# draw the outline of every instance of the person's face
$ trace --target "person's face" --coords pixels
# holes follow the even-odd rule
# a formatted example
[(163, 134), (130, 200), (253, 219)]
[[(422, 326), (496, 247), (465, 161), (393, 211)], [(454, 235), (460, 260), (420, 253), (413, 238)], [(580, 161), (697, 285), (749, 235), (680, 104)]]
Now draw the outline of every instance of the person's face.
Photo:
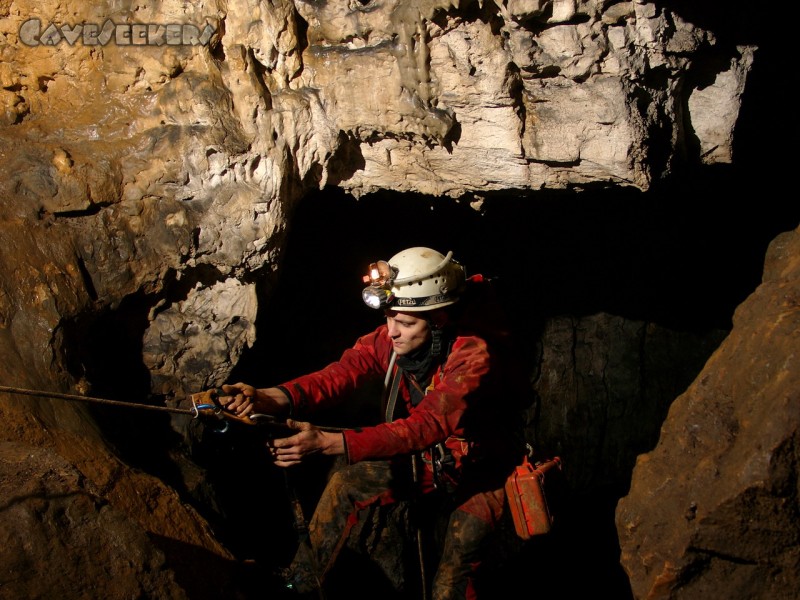
[(388, 333), (393, 343), (393, 348), (396, 354), (400, 356), (408, 354), (419, 348), (430, 339), (430, 331), (427, 320), (419, 316), (415, 316), (415, 312), (402, 312), (391, 310), (385, 312), (387, 321)]

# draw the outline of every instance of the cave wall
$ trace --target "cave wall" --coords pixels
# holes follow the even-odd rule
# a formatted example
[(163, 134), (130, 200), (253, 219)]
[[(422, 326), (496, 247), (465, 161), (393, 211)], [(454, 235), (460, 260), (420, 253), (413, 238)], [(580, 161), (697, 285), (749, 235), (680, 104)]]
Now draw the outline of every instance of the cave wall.
[[(451, 243), (478, 270), (506, 265), (512, 277), (543, 257), (515, 252), (529, 236), (553, 224), (570, 224), (570, 211), (528, 214), (507, 209), (550, 200), (589, 218), (593, 201), (613, 205), (607, 192), (642, 194), (619, 213), (626, 214), (664, 183), (710, 168), (742, 165), (740, 114), (763, 39), (731, 19), (728, 4), (703, 11), (680, 2), (522, 1), (484, 2), (233, 2), (45, 2), (0, 2), (0, 169), (0, 372), (4, 385), (80, 393), (178, 407), (189, 392), (221, 383), (246, 367), (238, 361), (269, 334), (255, 327), (278, 287), (298, 206), (310, 194), (341, 193), (366, 201), (386, 191), (421, 196), (429, 211), (455, 204), (475, 218), (498, 226), (482, 232), (492, 243), (438, 234), (425, 239)], [(125, 597), (140, 584), (159, 595), (200, 597), (224, 590), (235, 557), (186, 499), (204, 493), (203, 470), (160, 447), (137, 453), (144, 429), (149, 439), (169, 439), (185, 421), (116, 415), (46, 398), (27, 400), (6, 393), (0, 405), (5, 424), (2, 485), (15, 509), (1, 514), (11, 539), (34, 532), (49, 543), (24, 548), (28, 561), (13, 560), (5, 578), (25, 597), (48, 557), (52, 586), (68, 597), (87, 582), (73, 569), (70, 536), (98, 536), (100, 548), (122, 538), (138, 555), (124, 584), (103, 597)], [(661, 325), (672, 304), (644, 316), (612, 296), (587, 305), (574, 301), (587, 295), (564, 274), (573, 264), (562, 256), (544, 256), (563, 285), (563, 294), (544, 295), (528, 331), (543, 350), (530, 358), (544, 402), (595, 401), (594, 362), (652, 340), (681, 337), (698, 355), (686, 359), (687, 373), (697, 369), (719, 333), (691, 339), (682, 322)], [(615, 334), (619, 343), (561, 372), (584, 381), (587, 395), (563, 396), (567, 381), (549, 378), (546, 367), (566, 358), (557, 351), (563, 335), (596, 345), (586, 329)], [(572, 483), (588, 481), (593, 447), (570, 442), (575, 419), (560, 420), (543, 412), (531, 426), (577, 458)], [(593, 484), (624, 487), (634, 455), (646, 448), (645, 435), (622, 452), (601, 444), (616, 467), (596, 472)], [(653, 396), (639, 388), (623, 398), (658, 421), (682, 379)], [(658, 230), (656, 211), (644, 232), (698, 232), (691, 203), (705, 199), (672, 187), (687, 223)], [(627, 550), (624, 556), (636, 596), (648, 594), (651, 563), (641, 568)], [(387, 256), (405, 241), (373, 231), (360, 247)], [(220, 579), (191, 583), (189, 556), (201, 556)], [(764, 235), (770, 228), (755, 225), (775, 208), (766, 200), (751, 223), (738, 222), (743, 237)], [(587, 268), (575, 279), (611, 289)], [(580, 405), (578, 413), (617, 399), (615, 387), (595, 404)], [(90, 500), (66, 507), (60, 499), (71, 494)], [(646, 506), (627, 506), (627, 513), (647, 515)], [(82, 516), (73, 521), (48, 517), (62, 513)], [(546, 267), (536, 266), (541, 283), (548, 284)], [(21, 483), (31, 478), (44, 482), (30, 490)], [(156, 571), (145, 585), (134, 574)], [(324, 248), (321, 265), (337, 251)], [(781, 211), (781, 226), (796, 216)], [(18, 465), (30, 455), (29, 472)]]
[(798, 273), (798, 229), (776, 237), (767, 254), (762, 284), (735, 310), (733, 331), (717, 349), (693, 384), (670, 407), (656, 449), (638, 457), (630, 493), (619, 502), (616, 515), (622, 550), (622, 561), (629, 573), (635, 597), (664, 598), (695, 598), (699, 596), (750, 598), (794, 598), (798, 589), (798, 475), (797, 464), (799, 412), (796, 355), (798, 311), (796, 288)]

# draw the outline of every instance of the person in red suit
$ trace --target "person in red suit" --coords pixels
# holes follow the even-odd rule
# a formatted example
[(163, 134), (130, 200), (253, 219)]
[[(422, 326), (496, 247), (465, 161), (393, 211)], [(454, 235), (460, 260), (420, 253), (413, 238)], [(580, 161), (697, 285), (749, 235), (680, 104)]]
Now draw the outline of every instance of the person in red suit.
[[(319, 454), (343, 457), (345, 465), (330, 477), (308, 525), (309, 538), (313, 551), (311, 560), (299, 551), (290, 569), (289, 587), (302, 593), (323, 585), (343, 547), (358, 545), (354, 531), (364, 526), (364, 514), (410, 502), (436, 499), (435, 515), (445, 514), (446, 527), (439, 539), (439, 559), (429, 586), (432, 599), (477, 598), (480, 590), (478, 582), (486, 539), (496, 528), (506, 508), (504, 482), (526, 452), (519, 401), (530, 393), (527, 378), (502, 358), (503, 332), (481, 332), (482, 308), (470, 310), (471, 288), (489, 285), (478, 276), (467, 278), (464, 267), (451, 256), (423, 246), (403, 250), (388, 260), (371, 263), (362, 297), (367, 305), (384, 311), (385, 323), (360, 338), (335, 361), (320, 370), (272, 387), (258, 389), (244, 383), (223, 386), (225, 408), (241, 416), (263, 414), (285, 417), (294, 434), (270, 441), (269, 451), (276, 466), (289, 468)], [(382, 403), (384, 423), (332, 432), (309, 422), (315, 412), (347, 401), (353, 392), (376, 378), (384, 379)], [(399, 574), (386, 572), (387, 579), (397, 580)]]

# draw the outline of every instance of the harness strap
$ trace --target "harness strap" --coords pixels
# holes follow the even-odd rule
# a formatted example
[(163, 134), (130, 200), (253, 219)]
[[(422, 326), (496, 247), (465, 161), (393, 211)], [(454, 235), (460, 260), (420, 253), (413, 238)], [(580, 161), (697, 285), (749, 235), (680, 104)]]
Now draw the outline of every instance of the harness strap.
[(388, 391), (387, 401), (385, 415), (385, 420), (387, 423), (393, 421), (396, 404), (399, 390), (400, 382), (402, 378), (402, 370), (399, 366), (395, 368), (394, 369), (392, 364), (387, 375), (387, 381), (393, 370), (394, 372), (390, 387)]
[[(393, 421), (400, 384), (403, 374), (403, 369), (395, 365), (396, 353), (393, 353), (384, 383), (385, 390), (389, 385), (388, 390), (385, 417), (386, 422)], [(422, 530), (417, 526), (416, 536), (418, 559), (423, 600), (428, 600), (428, 584), (426, 570), (426, 562), (424, 554), (424, 542)], [(413, 453), (411, 457), (412, 477), (415, 492), (419, 493), (419, 483), (420, 479), (417, 453)], [(411, 504), (414, 511), (418, 509), (417, 497)], [(348, 528), (353, 527), (348, 519)], [(390, 377), (391, 385), (389, 386)]]

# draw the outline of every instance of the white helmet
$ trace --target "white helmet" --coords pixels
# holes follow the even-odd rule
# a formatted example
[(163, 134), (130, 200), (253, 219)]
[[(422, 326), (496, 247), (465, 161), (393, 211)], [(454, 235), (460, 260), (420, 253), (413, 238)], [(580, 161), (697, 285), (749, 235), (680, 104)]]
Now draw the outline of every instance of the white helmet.
[(391, 308), (404, 311), (426, 311), (450, 305), (456, 302), (465, 285), (465, 270), (458, 262), (452, 259), (452, 252), (448, 252), (446, 256), (432, 249), (424, 247), (413, 247), (397, 253), (388, 261), (379, 261), (370, 265), (370, 272), (363, 280), (371, 285), (363, 290), (362, 296), (366, 304), (373, 308)]

